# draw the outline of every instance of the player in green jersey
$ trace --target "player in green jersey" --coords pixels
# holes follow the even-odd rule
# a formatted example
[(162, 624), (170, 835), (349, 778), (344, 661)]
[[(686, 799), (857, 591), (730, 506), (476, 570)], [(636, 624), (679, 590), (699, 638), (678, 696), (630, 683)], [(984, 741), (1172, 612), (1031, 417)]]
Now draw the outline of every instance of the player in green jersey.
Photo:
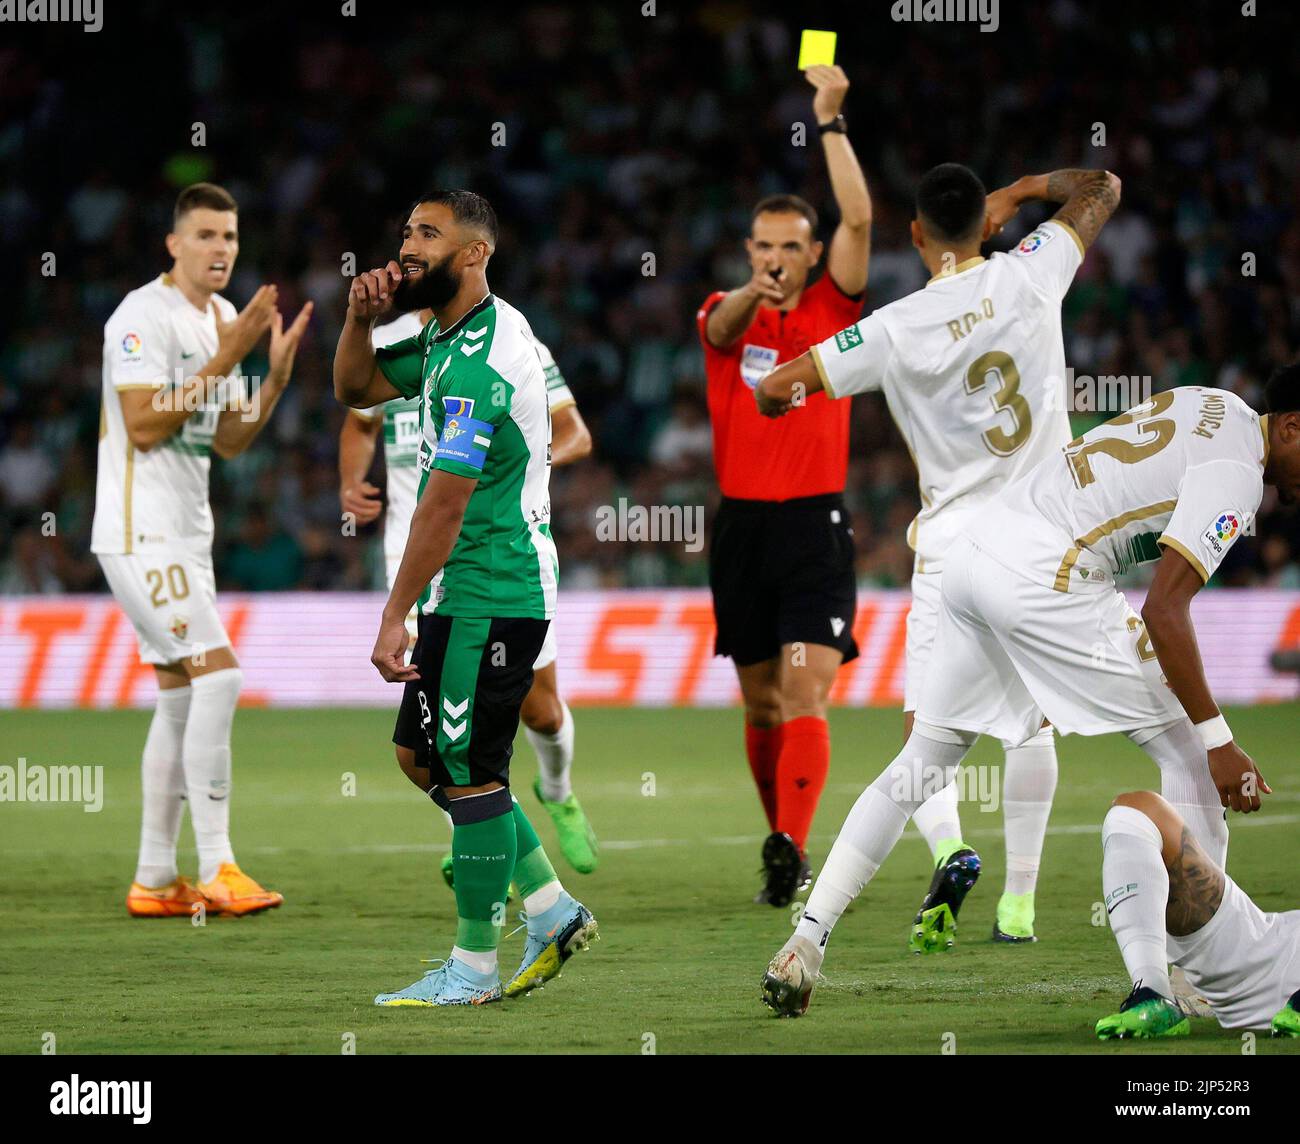
[[(469, 191), (435, 191), (418, 199), (404, 228), (399, 261), (354, 278), (334, 364), (335, 395), (350, 408), (368, 408), (399, 396), (421, 398), (420, 486), (417, 505), (371, 659), (385, 680), (406, 685), (393, 739), (402, 771), (450, 813), (458, 924), (455, 944), (447, 961), (404, 990), (376, 997), (379, 1005), (483, 1004), (503, 996), (496, 962), (508, 888), (516, 883), (528, 918), (524, 959), (504, 989), (507, 996), (519, 995), (558, 973), (561, 963), (596, 936), (595, 918), (564, 890), (527, 817), (509, 791), (509, 760), (521, 710), (555, 605), (558, 568), (549, 522), (550, 425), (544, 370), (523, 316), (488, 290), (485, 270), (498, 238), (495, 214), (487, 200)], [(393, 310), (431, 310), (434, 316), (418, 335), (376, 351), (370, 338), (373, 323)], [(408, 666), (405, 618), (413, 603), (419, 607), (419, 638)]]

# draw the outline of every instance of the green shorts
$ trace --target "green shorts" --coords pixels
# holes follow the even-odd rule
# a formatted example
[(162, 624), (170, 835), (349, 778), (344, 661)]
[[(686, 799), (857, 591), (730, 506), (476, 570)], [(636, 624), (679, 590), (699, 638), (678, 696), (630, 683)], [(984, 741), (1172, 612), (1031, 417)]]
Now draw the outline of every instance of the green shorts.
[(434, 786), (480, 786), (494, 781), (509, 785), (509, 765), (521, 707), (533, 683), (533, 665), (540, 652), (550, 620), (522, 618), (463, 618), (436, 614), (419, 616), (419, 632), (412, 659), (421, 679), (406, 683), (392, 742), (415, 751), (417, 766), (429, 768)]

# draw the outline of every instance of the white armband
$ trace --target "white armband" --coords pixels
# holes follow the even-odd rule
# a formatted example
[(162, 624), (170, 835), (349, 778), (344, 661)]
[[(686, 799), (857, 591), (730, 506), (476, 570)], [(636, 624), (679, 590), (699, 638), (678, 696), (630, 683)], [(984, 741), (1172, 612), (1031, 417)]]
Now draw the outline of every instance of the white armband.
[(1223, 746), (1232, 741), (1233, 735), (1224, 718), (1221, 714), (1213, 718), (1193, 725), (1207, 751)]

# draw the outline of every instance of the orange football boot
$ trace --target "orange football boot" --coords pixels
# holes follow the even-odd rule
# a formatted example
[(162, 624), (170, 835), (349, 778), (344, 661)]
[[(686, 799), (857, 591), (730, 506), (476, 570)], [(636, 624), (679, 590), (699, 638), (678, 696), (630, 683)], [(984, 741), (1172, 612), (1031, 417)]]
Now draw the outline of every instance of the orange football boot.
[(134, 917), (167, 917), (192, 916), (195, 906), (200, 904), (209, 909), (206, 898), (184, 876), (179, 876), (168, 885), (158, 888), (147, 887), (135, 882), (131, 885), (126, 901), (128, 913)]
[(283, 901), (283, 896), (278, 892), (265, 889), (247, 875), (233, 861), (221, 865), (214, 881), (199, 884), (197, 888), (207, 902), (207, 908), (210, 912), (233, 916), (239, 916), (279, 907)]

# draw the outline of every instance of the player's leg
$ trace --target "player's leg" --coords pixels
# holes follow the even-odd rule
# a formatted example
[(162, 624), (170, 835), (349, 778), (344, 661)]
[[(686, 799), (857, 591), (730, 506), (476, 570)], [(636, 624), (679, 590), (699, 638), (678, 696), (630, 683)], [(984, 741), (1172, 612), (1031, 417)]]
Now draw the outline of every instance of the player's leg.
[(774, 829), (764, 845), (764, 861), (768, 874), (769, 901), (775, 906), (786, 906), (812, 879), (806, 843), (829, 770), (831, 745), (826, 705), (839, 667), (859, 655), (853, 632), (856, 609), (854, 545), (847, 512), (839, 498), (821, 497), (783, 506), (773, 515), (764, 538), (764, 566), (770, 578), (769, 606), (774, 608), (778, 641), (777, 676), (782, 722), (781, 746), (775, 773), (776, 817)]
[(240, 916), (279, 907), (284, 900), (279, 892), (266, 889), (238, 867), (230, 839), (230, 813), (232, 786), (231, 731), (244, 677), (230, 646), (211, 647), (181, 661), (190, 681), (191, 698), (182, 745), (182, 757), (190, 814), (199, 860), (199, 887), (212, 911)]
[(776, 830), (777, 809), (776, 774), (782, 743), (782, 717), (778, 679), (778, 660), (776, 656), (736, 667), (744, 711), (745, 747), (750, 770), (768, 823), (769, 831)]
[[(407, 988), (375, 997), (381, 1007), (480, 1004), (501, 999), (498, 953), (517, 845), (508, 780), (508, 746), (501, 743), (502, 713), (480, 687), (483, 661), (491, 656), (489, 637), (492, 621), (435, 615), (419, 617), (419, 637), (412, 659), (421, 677), (405, 686), (393, 738), (401, 770), (451, 816), (457, 929), (450, 957)], [(519, 705), (527, 689), (526, 674), (506, 715), (517, 726)], [(506, 647), (508, 661), (519, 649)], [(531, 672), (531, 658), (524, 665), (524, 673)]]
[[(958, 765), (980, 733), (1007, 734), (1026, 733), (1039, 725), (1043, 717), (985, 619), (977, 585), (994, 582), (972, 546), (964, 544), (956, 554), (960, 573), (946, 572), (933, 660), (935, 669), (925, 676), (913, 730), (902, 750), (854, 805), (808, 898), (808, 904), (795, 933), (769, 965), (763, 981), (763, 1000), (782, 1015), (797, 1015), (806, 1009), (832, 927), (883, 863), (918, 805), (953, 781)], [(937, 920), (948, 906), (949, 888), (941, 882), (923, 904), (923, 912)]]
[(977, 736), (918, 722), (902, 750), (855, 802), (808, 897), (808, 901), (795, 933), (769, 965), (763, 984), (764, 1001), (782, 1015), (797, 1015), (806, 1009), (831, 931), (846, 909), (870, 881), (901, 836), (908, 819), (926, 798), (952, 781), (957, 767)]
[(1002, 796), (1007, 865), (1004, 891), (998, 903), (993, 935), (995, 941), (1010, 943), (1034, 943), (1034, 897), (1047, 825), (1057, 784), (1058, 768), (1054, 732), (1045, 725), (1030, 740), (1015, 747), (1004, 741), (1005, 761)]
[[(782, 742), (781, 712), (777, 684), (777, 658), (780, 648), (771, 590), (764, 562), (764, 540), (773, 506), (740, 503), (724, 498), (715, 516), (709, 542), (709, 577), (716, 631), (714, 652), (734, 660), (744, 711), (744, 746), (751, 772), (771, 833), (776, 823), (776, 769)], [(767, 901), (766, 889), (754, 900)]]
[[(914, 952), (934, 952), (951, 947), (953, 927), (964, 900), (978, 878), (981, 869), (979, 854), (961, 838), (958, 787), (956, 780), (927, 799), (917, 810), (912, 819), (930, 848), (933, 859), (931, 883), (909, 931), (909, 948)], [(906, 635), (904, 698), (904, 742), (911, 734), (922, 680), (931, 657), (938, 624), (941, 596), (941, 575), (937, 573), (914, 573), (911, 581), (912, 601), (907, 618)], [(947, 911), (934, 904), (937, 895), (944, 897)]]
[(155, 665), (159, 693), (141, 759), (142, 815), (138, 865), (127, 899), (127, 911), (134, 917), (190, 916), (204, 898), (177, 870), (177, 847), (185, 797), (184, 773), (182, 763), (182, 742), (191, 693), (187, 677), (177, 664)]
[(1147, 753), (1160, 769), (1162, 796), (1186, 823), (1217, 865), (1225, 869), (1228, 840), (1226, 813), (1209, 773), (1206, 750), (1189, 719), (1184, 716), (1164, 726), (1130, 732), (1129, 737)]
[(598, 863), (598, 842), (582, 807), (572, 789), (571, 778), (575, 733), (572, 713), (558, 692), (556, 661), (555, 621), (552, 619), (542, 651), (534, 668), (534, 681), (521, 710), (526, 735), (538, 759), (538, 775), (533, 786), (534, 792), (554, 824), (559, 838), (561, 853), (573, 868), (582, 874), (594, 871)]
[(1168, 972), (1169, 955), (1166, 933), (1181, 937), (1198, 931), (1213, 917), (1223, 899), (1226, 881), (1222, 869), (1207, 855), (1174, 807), (1159, 795), (1146, 791), (1119, 795), (1103, 822), (1103, 893), (1110, 924), (1132, 983), (1132, 990), (1118, 1012), (1101, 1019), (1095, 1029), (1099, 1039), (1185, 1036), (1191, 1027), (1175, 999)]

